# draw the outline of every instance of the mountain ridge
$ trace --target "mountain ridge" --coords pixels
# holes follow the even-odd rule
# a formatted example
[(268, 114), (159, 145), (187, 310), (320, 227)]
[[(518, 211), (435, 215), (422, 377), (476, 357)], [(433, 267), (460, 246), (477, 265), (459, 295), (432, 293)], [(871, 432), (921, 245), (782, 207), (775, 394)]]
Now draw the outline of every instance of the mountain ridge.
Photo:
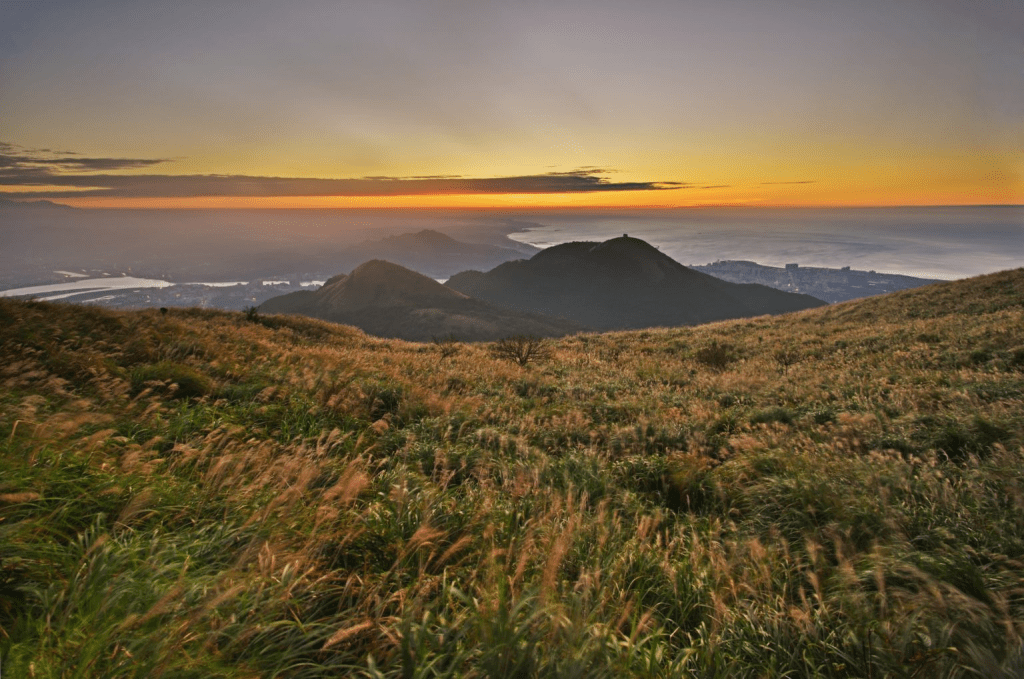
[(462, 272), (448, 279), (446, 286), (476, 298), (515, 309), (569, 319), (599, 330), (612, 330), (662, 326), (688, 325), (740, 317), (785, 313), (827, 304), (810, 296), (783, 292), (765, 286), (732, 284), (686, 267), (643, 240), (624, 236), (602, 242), (578, 241), (551, 247), (529, 259), (505, 263), (486, 273), (477, 271)]
[(514, 334), (529, 334), (541, 336), (559, 336), (586, 329), (572, 322), (504, 309), (453, 290), (428, 277), (395, 264), (381, 260), (370, 260), (357, 267), (350, 274), (334, 276), (316, 291), (299, 291), (266, 300), (258, 309), (261, 313), (299, 314), (358, 327), (373, 335), (419, 341), (452, 335), (463, 341), (487, 341)]

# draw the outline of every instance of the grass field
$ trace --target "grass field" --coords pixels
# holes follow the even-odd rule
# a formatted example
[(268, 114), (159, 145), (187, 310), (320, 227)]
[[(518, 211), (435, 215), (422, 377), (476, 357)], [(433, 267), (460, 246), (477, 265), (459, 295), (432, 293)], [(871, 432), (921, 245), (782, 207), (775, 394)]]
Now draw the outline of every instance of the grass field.
[(522, 366), (496, 355), (491, 344), (418, 344), (375, 339), (349, 328), (307, 319), (197, 310), (115, 312), (86, 307), (0, 300), (0, 664), (3, 677), (1022, 677), (1024, 665), (1024, 269), (792, 314), (683, 328), (587, 335), (547, 341), (542, 358)]

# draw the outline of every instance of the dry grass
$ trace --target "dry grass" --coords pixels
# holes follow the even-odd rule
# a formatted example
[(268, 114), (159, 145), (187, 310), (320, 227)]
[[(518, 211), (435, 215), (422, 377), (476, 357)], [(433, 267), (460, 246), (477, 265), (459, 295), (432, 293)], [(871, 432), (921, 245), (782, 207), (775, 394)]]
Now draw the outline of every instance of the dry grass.
[(0, 661), (11, 676), (807, 676), (1021, 676), (1024, 630), (1024, 270), (783, 316), (694, 327), (578, 336), (549, 342), (545, 358), (524, 368), (472, 343), (440, 356), (438, 346), (382, 340), (315, 320), (188, 310), (117, 313), (92, 308), (0, 301)]

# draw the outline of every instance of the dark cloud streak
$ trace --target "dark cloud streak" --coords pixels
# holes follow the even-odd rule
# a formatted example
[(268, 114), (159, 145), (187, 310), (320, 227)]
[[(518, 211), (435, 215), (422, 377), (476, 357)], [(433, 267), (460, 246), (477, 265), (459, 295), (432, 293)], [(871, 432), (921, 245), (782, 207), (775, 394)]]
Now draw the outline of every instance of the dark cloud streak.
[(451, 175), (398, 177), (378, 176), (349, 179), (295, 178), (239, 175), (182, 175), (148, 174), (118, 175), (94, 172), (98, 170), (122, 170), (145, 168), (165, 161), (161, 159), (69, 158), (64, 155), (56, 157), (42, 150), (30, 150), (7, 143), (0, 143), (0, 187), (67, 187), (44, 190), (3, 192), (9, 198), (34, 197), (62, 198), (75, 197), (159, 198), (215, 197), (383, 196), (485, 194), (533, 194), (671, 190), (691, 186), (680, 182), (612, 182), (601, 176), (611, 171), (588, 167), (571, 171), (507, 177), (473, 178)]
[(104, 174), (56, 175), (43, 172), (7, 172), (0, 170), (0, 186), (63, 186), (73, 190), (5, 192), (7, 197), (77, 197), (96, 196), (126, 198), (161, 197), (201, 197), (228, 196), (251, 197), (294, 196), (397, 196), (408, 195), (515, 194), (581, 193), (619, 191), (657, 191), (684, 188), (688, 185), (677, 182), (610, 182), (597, 175), (534, 175), (510, 177), (444, 179), (329, 179), (268, 177), (237, 175), (114, 175)]
[(53, 151), (49, 149), (30, 149), (6, 142), (0, 142), (0, 176), (11, 174), (40, 172), (44, 173), (114, 171), (146, 168), (167, 161), (166, 159), (106, 158), (89, 158), (75, 152), (67, 151)]

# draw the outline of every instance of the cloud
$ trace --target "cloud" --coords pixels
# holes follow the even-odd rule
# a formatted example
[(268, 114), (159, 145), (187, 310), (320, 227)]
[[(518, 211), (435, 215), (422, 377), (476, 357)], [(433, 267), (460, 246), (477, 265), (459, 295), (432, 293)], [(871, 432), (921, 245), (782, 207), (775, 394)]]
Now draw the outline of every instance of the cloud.
[(705, 186), (700, 186), (697, 188), (704, 189), (729, 188), (732, 185), (703, 185)]
[(404, 180), (442, 179), (453, 179), (462, 178), (462, 175), (429, 175), (407, 176), (390, 176), (385, 175), (381, 176), (365, 176), (360, 179), (367, 180), (385, 180), (389, 181)]
[(82, 170), (137, 169), (150, 166), (164, 160), (51, 157), (40, 151), (28, 151), (11, 144), (2, 144), (0, 148), (0, 187), (26, 187), (25, 191), (4, 191), (8, 198), (29, 197), (63, 198), (96, 196), (125, 198), (172, 197), (176, 198), (233, 196), (241, 197), (320, 196), (395, 196), (451, 194), (533, 194), (626, 191), (655, 191), (688, 188), (689, 184), (669, 181), (651, 182), (613, 182), (601, 176), (609, 171), (598, 168), (581, 168), (573, 171), (504, 177), (469, 178), (456, 175), (397, 177), (380, 176), (347, 179), (295, 178), (240, 175), (190, 175), (134, 174), (116, 175)]
[(10, 143), (0, 142), (0, 178), (5, 178), (10, 174), (16, 175), (23, 172), (28, 174), (43, 173), (113, 171), (145, 168), (168, 161), (166, 159), (100, 158), (83, 157), (76, 152), (64, 151), (54, 151), (50, 149), (31, 149)]

